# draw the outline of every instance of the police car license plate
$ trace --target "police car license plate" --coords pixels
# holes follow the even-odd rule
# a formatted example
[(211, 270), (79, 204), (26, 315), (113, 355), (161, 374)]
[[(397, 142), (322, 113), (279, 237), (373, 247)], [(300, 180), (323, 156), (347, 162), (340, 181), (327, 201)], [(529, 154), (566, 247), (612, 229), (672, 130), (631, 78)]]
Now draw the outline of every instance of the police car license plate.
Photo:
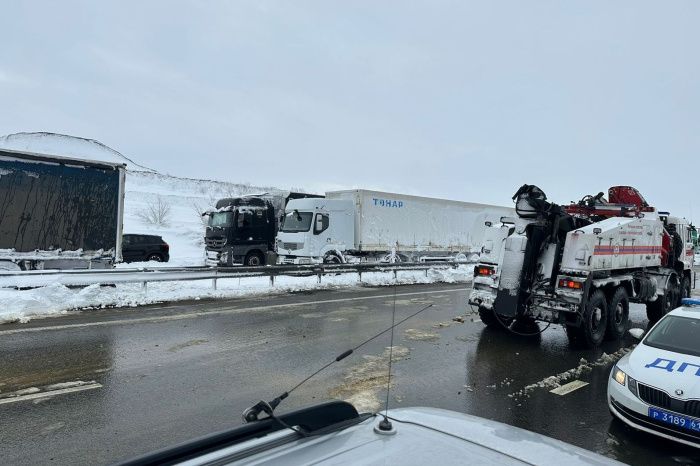
[(652, 419), (668, 424), (696, 432), (700, 432), (700, 419), (697, 419), (672, 413), (651, 407), (648, 410), (648, 416)]

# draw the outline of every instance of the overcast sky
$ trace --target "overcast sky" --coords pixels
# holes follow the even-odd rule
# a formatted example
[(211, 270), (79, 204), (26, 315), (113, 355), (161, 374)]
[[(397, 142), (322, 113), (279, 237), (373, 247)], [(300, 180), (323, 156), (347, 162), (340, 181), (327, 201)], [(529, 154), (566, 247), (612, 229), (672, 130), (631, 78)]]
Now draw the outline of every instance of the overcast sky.
[(51, 2), (5, 2), (0, 20), (0, 134), (27, 131), (50, 131), (97, 139), (148, 166), (169, 174), (314, 190), (361, 187), (505, 205), (522, 183), (538, 184), (554, 202), (564, 203), (618, 184), (634, 185), (657, 207), (700, 218), (697, 183), (700, 164), (700, 2), (696, 1), (392, 1), (155, 1)]

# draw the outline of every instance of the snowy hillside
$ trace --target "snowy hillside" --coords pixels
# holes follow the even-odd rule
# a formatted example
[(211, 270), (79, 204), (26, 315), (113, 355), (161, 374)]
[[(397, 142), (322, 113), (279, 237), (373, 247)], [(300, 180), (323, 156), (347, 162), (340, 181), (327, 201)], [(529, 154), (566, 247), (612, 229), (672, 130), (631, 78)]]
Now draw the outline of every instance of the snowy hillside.
[[(140, 171), (128, 171), (126, 179), (126, 186), (124, 224), (124, 233), (160, 235), (170, 246), (171, 259), (169, 265), (203, 265), (204, 255), (204, 225), (202, 221), (201, 212), (213, 207), (217, 199), (275, 190), (271, 187), (256, 187), (248, 185), (207, 180), (188, 179)], [(143, 219), (143, 213), (152, 206), (156, 206), (159, 202), (170, 210), (163, 225), (156, 225)], [(121, 264), (130, 267), (135, 264)]]

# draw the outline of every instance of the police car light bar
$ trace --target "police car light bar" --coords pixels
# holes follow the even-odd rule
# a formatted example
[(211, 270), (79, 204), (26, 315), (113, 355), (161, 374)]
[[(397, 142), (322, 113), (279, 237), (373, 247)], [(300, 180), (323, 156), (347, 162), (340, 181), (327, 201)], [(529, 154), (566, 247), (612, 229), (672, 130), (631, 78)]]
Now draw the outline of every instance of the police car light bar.
[(683, 298), (681, 301), (682, 305), (695, 306), (699, 306), (700, 304), (700, 299), (694, 298)]

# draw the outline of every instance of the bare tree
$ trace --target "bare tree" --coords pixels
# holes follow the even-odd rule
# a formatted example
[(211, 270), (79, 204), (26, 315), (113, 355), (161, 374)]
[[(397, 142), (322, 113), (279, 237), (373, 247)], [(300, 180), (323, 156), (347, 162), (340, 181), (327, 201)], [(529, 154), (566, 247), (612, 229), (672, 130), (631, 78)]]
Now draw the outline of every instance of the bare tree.
[(158, 196), (155, 202), (150, 202), (147, 206), (136, 213), (136, 216), (144, 223), (148, 225), (161, 226), (168, 226), (170, 221), (171, 207), (167, 201)]

